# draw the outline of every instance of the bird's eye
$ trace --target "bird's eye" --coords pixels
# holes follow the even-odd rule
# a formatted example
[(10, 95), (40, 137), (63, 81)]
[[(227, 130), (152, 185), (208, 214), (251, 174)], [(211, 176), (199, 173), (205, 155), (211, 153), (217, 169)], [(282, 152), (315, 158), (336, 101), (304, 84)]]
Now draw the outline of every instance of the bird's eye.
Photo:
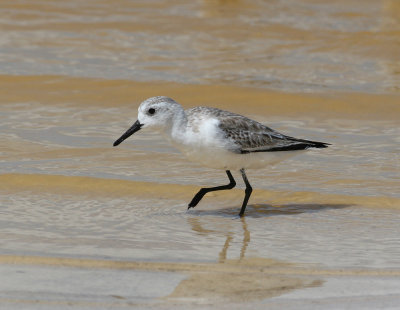
[(154, 108), (150, 108), (148, 111), (149, 114), (151, 115), (155, 114), (155, 109)]

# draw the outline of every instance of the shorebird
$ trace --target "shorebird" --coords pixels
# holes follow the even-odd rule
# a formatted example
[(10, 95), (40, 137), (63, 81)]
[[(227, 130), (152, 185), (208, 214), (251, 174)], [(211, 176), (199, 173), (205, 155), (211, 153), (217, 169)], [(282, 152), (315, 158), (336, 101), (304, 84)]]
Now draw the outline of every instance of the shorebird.
[(113, 147), (118, 145), (133, 134), (141, 129), (151, 129), (159, 132), (190, 160), (198, 162), (208, 167), (225, 170), (229, 180), (229, 184), (210, 188), (201, 188), (188, 205), (188, 209), (195, 207), (206, 194), (213, 191), (233, 189), (237, 185), (230, 170), (239, 170), (246, 186), (244, 199), (238, 216), (243, 216), (249, 199), (252, 192), (252, 188), (244, 171), (249, 168), (259, 168), (277, 163), (310, 148), (327, 148), (328, 143), (299, 139), (282, 134), (258, 122), (241, 115), (211, 107), (197, 107), (186, 110), (178, 103), (169, 97), (158, 96), (147, 99), (141, 103), (138, 109), (138, 117), (136, 122), (118, 139), (114, 142)]

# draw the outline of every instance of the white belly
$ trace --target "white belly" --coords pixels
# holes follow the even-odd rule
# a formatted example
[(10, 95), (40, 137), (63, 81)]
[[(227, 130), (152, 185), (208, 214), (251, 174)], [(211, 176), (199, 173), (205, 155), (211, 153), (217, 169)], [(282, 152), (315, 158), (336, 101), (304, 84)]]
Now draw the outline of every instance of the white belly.
[(259, 152), (243, 154), (239, 154), (221, 149), (215, 149), (211, 150), (208, 148), (204, 149), (200, 148), (193, 149), (193, 148), (178, 147), (181, 151), (190, 161), (197, 162), (203, 165), (211, 168), (229, 170), (251, 169), (255, 169), (273, 165), (293, 156), (303, 153), (305, 151), (291, 151), (269, 152)]
[(219, 129), (218, 125), (219, 121), (212, 118), (203, 120), (200, 118), (201, 127), (199, 124), (195, 129), (191, 128), (186, 128), (174, 131), (171, 136), (166, 135), (166, 138), (190, 160), (211, 168), (229, 170), (236, 170), (254, 168), (260, 168), (274, 164), (293, 156), (302, 153), (302, 151), (257, 152), (242, 154), (230, 151), (237, 148), (233, 141), (225, 138), (225, 134)]

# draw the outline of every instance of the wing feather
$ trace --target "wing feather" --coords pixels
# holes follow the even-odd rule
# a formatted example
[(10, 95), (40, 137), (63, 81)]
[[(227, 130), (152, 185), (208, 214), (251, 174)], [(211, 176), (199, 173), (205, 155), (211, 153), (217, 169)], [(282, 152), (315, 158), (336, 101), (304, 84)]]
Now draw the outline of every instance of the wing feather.
[(197, 107), (189, 110), (189, 122), (195, 123), (195, 119), (194, 115), (199, 114), (217, 118), (219, 122), (218, 126), (225, 136), (223, 137), (232, 140), (230, 151), (243, 154), (257, 152), (271, 152), (284, 151), (303, 150), (309, 148), (324, 148), (328, 146), (328, 143), (299, 139), (284, 135), (258, 122), (244, 116), (227, 111), (208, 107)]
[(329, 144), (321, 142), (299, 139), (284, 135), (260, 123), (243, 116), (235, 114), (233, 114), (228, 118), (220, 118), (219, 128), (225, 133), (226, 137), (232, 139), (237, 147), (237, 148), (231, 151), (239, 153), (268, 152), (302, 150), (309, 148), (326, 148)]

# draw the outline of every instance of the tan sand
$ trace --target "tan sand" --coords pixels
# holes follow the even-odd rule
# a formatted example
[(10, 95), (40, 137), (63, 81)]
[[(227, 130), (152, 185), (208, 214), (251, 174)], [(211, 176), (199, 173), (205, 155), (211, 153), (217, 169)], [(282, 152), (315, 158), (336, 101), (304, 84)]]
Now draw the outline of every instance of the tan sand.
[(205, 301), (209, 302), (226, 300), (230, 302), (249, 302), (277, 296), (295, 289), (319, 286), (323, 284), (323, 278), (327, 276), (337, 276), (346, 277), (350, 276), (367, 277), (396, 277), (400, 276), (399, 270), (328, 269), (312, 268), (261, 258), (247, 258), (236, 260), (226, 260), (222, 262), (213, 264), (199, 263), (170, 263), (102, 260), (30, 256), (0, 255), (0, 264), (10, 264), (22, 266), (55, 266), (73, 268), (139, 270), (145, 270), (155, 272), (174, 272), (186, 274), (188, 278), (182, 281), (165, 300), (170, 302), (179, 301), (194, 301), (198, 302)]
[(397, 120), (400, 113), (399, 96), (395, 94), (365, 94), (361, 93), (307, 94), (286, 93), (260, 89), (219, 85), (196, 85), (172, 83), (150, 83), (121, 80), (109, 80), (63, 77), (57, 76), (20, 76), (0, 75), (0, 88), (3, 102), (13, 103), (26, 102), (39, 102), (43, 104), (59, 105), (100, 106), (107, 107), (128, 106), (132, 108), (132, 117), (134, 116), (136, 107), (146, 98), (158, 95), (165, 95), (173, 98), (186, 107), (201, 105), (213, 106), (246, 114), (253, 114), (269, 116), (292, 117), (299, 119), (310, 116), (314, 118), (331, 119), (350, 119)]
[[(147, 198), (151, 198), (157, 195), (158, 199), (171, 199), (179, 197), (180, 199), (189, 200), (199, 188), (192, 185), (164, 184), (133, 181), (71, 176), (28, 174), (2, 174), (0, 177), (0, 190), (12, 193), (23, 191), (42, 193), (65, 194), (81, 195), (95, 197), (112, 197), (131, 196)], [(294, 192), (286, 193), (255, 189), (252, 195), (253, 201), (269, 201), (278, 208), (281, 205), (295, 201), (298, 204), (316, 203), (321, 202), (328, 205), (331, 204), (353, 206), (360, 206), (374, 208), (387, 208), (400, 209), (400, 199), (393, 197), (371, 197), (347, 195), (327, 194), (315, 192)], [(241, 189), (233, 189), (233, 190), (221, 193), (215, 194), (213, 199), (222, 200), (239, 197), (243, 194)]]
[[(399, 24), (400, 8), (398, 0), (337, 1), (322, 5), (319, 1), (273, 1), (271, 10), (265, 9), (264, 2), (240, 1), (197, 1), (186, 7), (181, 1), (147, 2), (116, 0), (82, 1), (72, 0), (67, 3), (53, 1), (2, 1), (1, 7), (4, 17), (1, 24), (3, 73), (0, 78), (2, 124), (0, 161), (7, 173), (0, 174), (1, 216), (0, 309), (104, 309), (127, 308), (150, 309), (318, 309), (397, 309), (400, 303), (399, 236), (398, 160), (399, 80)], [(322, 137), (333, 146), (273, 170), (254, 171), (254, 189), (247, 218), (231, 220), (244, 196), (241, 189), (209, 195), (194, 212), (186, 212), (187, 203), (202, 184), (221, 181), (217, 173), (182, 163), (183, 158), (165, 147), (160, 140), (139, 137), (117, 149), (111, 147), (112, 141), (135, 119), (137, 106), (143, 99), (158, 95), (170, 96), (187, 108), (199, 105), (213, 106), (256, 117), (261, 121), (280, 123), (294, 134), (304, 134), (305, 138)], [(269, 190), (270, 186), (281, 182), (286, 186)], [(156, 43), (142, 46), (137, 38)], [(163, 82), (163, 76), (181, 83)]]

